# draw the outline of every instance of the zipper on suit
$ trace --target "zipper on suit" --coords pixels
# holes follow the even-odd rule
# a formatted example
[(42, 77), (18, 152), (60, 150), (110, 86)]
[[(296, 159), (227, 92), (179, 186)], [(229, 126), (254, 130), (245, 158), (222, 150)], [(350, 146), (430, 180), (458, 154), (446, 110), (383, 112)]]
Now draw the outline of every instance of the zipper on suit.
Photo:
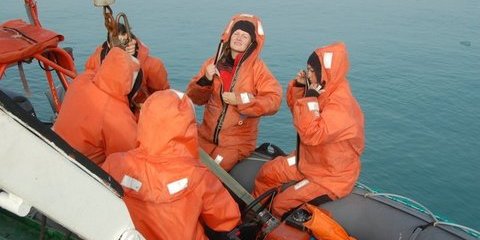
[[(222, 83), (222, 88), (220, 92), (220, 98), (222, 102), (222, 107), (223, 105), (222, 111), (217, 121), (217, 125), (216, 125), (213, 138), (213, 141), (217, 146), (219, 142), (219, 136), (225, 117), (228, 108), (228, 104), (225, 104), (222, 97), (223, 89), (223, 81)], [(244, 60), (243, 57), (246, 55), (243, 55), (235, 71), (229, 91), (231, 92), (236, 84), (238, 72)]]

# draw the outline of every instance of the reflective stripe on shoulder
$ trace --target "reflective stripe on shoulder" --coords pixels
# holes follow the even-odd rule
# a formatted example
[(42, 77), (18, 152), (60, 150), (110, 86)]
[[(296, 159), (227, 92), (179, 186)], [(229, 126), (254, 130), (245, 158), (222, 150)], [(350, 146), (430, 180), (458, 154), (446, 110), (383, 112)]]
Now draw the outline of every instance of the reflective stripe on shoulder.
[(182, 179), (172, 182), (168, 184), (167, 185), (168, 190), (171, 196), (185, 189), (188, 185), (188, 178), (182, 178)]
[(139, 191), (142, 185), (142, 182), (138, 180), (127, 175), (124, 175), (123, 180), (122, 178), (121, 184), (123, 187), (131, 189), (137, 192)]

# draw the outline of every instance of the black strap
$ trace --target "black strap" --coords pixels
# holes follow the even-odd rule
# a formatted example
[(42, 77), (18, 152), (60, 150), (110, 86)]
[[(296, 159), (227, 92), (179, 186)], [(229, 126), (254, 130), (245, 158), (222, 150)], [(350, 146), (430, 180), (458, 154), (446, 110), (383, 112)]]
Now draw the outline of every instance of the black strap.
[(100, 62), (101, 64), (108, 53), (110, 49), (107, 42), (105, 41), (102, 45), (102, 50), (100, 54)]
[(332, 200), (329, 196), (325, 194), (326, 195), (322, 195), (313, 199), (307, 202), (310, 204), (316, 206), (318, 206), (328, 202), (332, 201)]
[[(318, 206), (327, 202), (333, 201), (332, 200), (329, 196), (325, 194), (315, 198), (307, 202), (309, 204), (316, 206)], [(297, 209), (303, 205), (304, 205), (303, 203), (293, 208), (286, 212), (282, 215), (281, 220), (283, 221), (291, 214)]]
[(128, 96), (129, 103), (132, 104), (132, 101), (136, 94), (139, 90), (141, 87), (142, 82), (143, 78), (143, 72), (140, 68), (137, 76), (135, 80), (135, 82), (131, 90), (127, 96)]
[(267, 156), (271, 159), (273, 159), (279, 156), (287, 156), (287, 154), (279, 147), (271, 143), (270, 143), (267, 142), (262, 144), (258, 147), (255, 150), (256, 153), (260, 153)]
[(412, 232), (411, 237), (410, 235), (409, 240), (413, 240), (417, 239), (417, 238), (423, 230), (424, 230), (429, 227), (434, 226), (434, 222), (429, 222), (431, 223), (428, 223), (424, 225), (417, 226)]
[(196, 83), (199, 85), (203, 87), (208, 86), (212, 86), (213, 84), (213, 78), (212, 80), (208, 80), (206, 76), (205, 75), (199, 79)]

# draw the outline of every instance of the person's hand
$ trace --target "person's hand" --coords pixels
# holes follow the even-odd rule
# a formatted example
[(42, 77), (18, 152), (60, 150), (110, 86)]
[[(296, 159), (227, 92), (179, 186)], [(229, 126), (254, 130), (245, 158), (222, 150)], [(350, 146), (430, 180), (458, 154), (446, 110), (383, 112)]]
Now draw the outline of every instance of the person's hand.
[(325, 92), (322, 85), (317, 83), (312, 83), (307, 90), (305, 94), (306, 97), (317, 97), (324, 92)]
[(231, 105), (236, 105), (238, 104), (236, 95), (234, 94), (236, 93), (230, 92), (225, 92), (222, 94), (222, 98), (225, 103)]
[(136, 43), (137, 43), (135, 39), (132, 39), (127, 45), (125, 49), (125, 51), (129, 54), (133, 56), (135, 54), (136, 48)]
[(305, 85), (306, 79), (306, 72), (303, 70), (301, 70), (297, 73), (296, 78), (296, 82), (300, 84)]
[(218, 71), (214, 64), (209, 64), (206, 68), (205, 76), (208, 80), (212, 81), (215, 74), (219, 75)]

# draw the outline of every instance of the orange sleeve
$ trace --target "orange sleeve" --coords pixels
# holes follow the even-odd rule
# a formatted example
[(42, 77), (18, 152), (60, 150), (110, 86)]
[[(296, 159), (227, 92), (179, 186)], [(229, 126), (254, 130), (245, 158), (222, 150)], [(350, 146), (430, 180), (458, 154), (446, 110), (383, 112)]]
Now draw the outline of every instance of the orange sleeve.
[[(107, 157), (111, 154), (117, 152), (124, 152), (136, 148), (136, 133), (137, 125), (133, 113), (131, 113), (129, 109), (123, 106), (115, 106), (106, 109), (104, 120), (102, 132), (103, 136), (105, 140), (105, 154)], [(116, 101), (112, 99), (111, 101)]]
[[(103, 170), (111, 175), (110, 171), (114, 165), (114, 164), (111, 163), (116, 160), (115, 159), (117, 154), (109, 154), (111, 155), (107, 156), (104, 162), (100, 164), (100, 166)], [(117, 180), (116, 178), (115, 180)]]
[(161, 59), (149, 56), (142, 66), (143, 72), (145, 76), (147, 86), (150, 93), (161, 90), (169, 89), (170, 87), (168, 79), (168, 75), (164, 64)]
[(202, 217), (206, 224), (211, 228), (216, 231), (229, 231), (231, 230), (240, 223), (240, 212), (238, 206), (231, 196), (228, 192), (216, 177), (212, 173), (208, 172), (204, 175), (205, 189), (206, 191), (203, 197), (203, 202)]
[(118, 170), (119, 166), (119, 161), (123, 161), (125, 157), (125, 152), (118, 152), (120, 153), (116, 153), (108, 155), (103, 163), (101, 163), (100, 167), (106, 172), (112, 176), (117, 182), (121, 182), (121, 176), (116, 172), (120, 172), (114, 170)]
[[(202, 86), (197, 83), (205, 74), (207, 65), (213, 62), (213, 58), (211, 58), (206, 61), (205, 61), (200, 70), (192, 79), (188, 85), (186, 91), (186, 93), (195, 105), (203, 105), (207, 103), (213, 91), (213, 83), (212, 81), (212, 85), (208, 86)], [(211, 80), (215, 81), (215, 79)]]
[(295, 127), (300, 136), (302, 143), (309, 145), (316, 145), (348, 139), (356, 136), (356, 123), (355, 116), (349, 106), (349, 98), (340, 99), (336, 100), (328, 99), (328, 103), (321, 110), (317, 98), (313, 97), (305, 97), (307, 98), (298, 99), (294, 105), (293, 117)]
[(293, 108), (296, 101), (304, 96), (304, 91), (305, 91), (303, 87), (297, 87), (295, 86), (296, 82), (296, 80), (294, 79), (290, 81), (287, 90), (287, 99), (286, 97), (288, 107), (289, 107), (291, 112), (293, 113)]
[(262, 61), (260, 66), (254, 69), (255, 73), (254, 77), (259, 78), (258, 83), (255, 87), (257, 92), (256, 96), (248, 103), (244, 104), (241, 103), (237, 105), (238, 111), (242, 114), (246, 116), (253, 117), (257, 117), (265, 115), (272, 115), (276, 113), (279, 109), (281, 104), (282, 94), (282, 88), (278, 81), (268, 69)]

